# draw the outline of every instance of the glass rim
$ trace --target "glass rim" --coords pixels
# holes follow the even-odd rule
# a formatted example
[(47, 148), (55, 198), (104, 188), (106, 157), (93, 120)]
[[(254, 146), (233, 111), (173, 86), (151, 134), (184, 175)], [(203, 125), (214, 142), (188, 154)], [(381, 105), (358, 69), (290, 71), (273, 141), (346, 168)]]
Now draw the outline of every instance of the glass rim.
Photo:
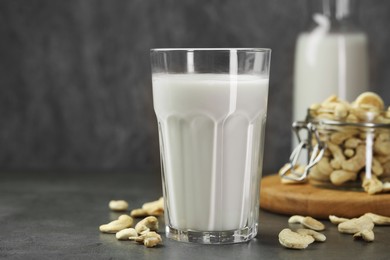
[[(307, 121), (316, 124), (320, 126), (342, 126), (360, 128), (390, 128), (390, 123), (381, 122), (377, 122), (375, 119), (371, 120), (364, 121), (358, 122), (349, 122), (342, 120), (331, 119), (321, 118), (317, 118), (316, 116), (312, 116), (311, 113), (312, 109), (309, 108), (307, 111)], [(378, 115), (385, 115), (383, 114), (387, 112), (387, 110), (381, 110), (383, 111), (379, 111)], [(370, 111), (365, 111), (366, 114), (373, 113)]]
[(272, 50), (269, 48), (154, 48), (150, 49), (150, 53), (157, 52), (169, 52), (180, 51), (187, 52), (202, 51), (206, 51), (225, 52), (237, 51), (242, 52), (251, 52), (266, 53), (270, 53)]

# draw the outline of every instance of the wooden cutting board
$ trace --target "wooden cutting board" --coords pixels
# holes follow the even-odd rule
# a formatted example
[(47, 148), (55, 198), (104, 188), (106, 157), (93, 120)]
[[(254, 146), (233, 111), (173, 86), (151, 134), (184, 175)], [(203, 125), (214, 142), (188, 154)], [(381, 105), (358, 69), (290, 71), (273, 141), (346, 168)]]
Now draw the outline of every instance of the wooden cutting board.
[(383, 215), (390, 216), (390, 193), (386, 194), (368, 195), (366, 192), (338, 190), (319, 188), (309, 184), (281, 184), (280, 180), (278, 175), (272, 175), (263, 178), (261, 182), (260, 197), (260, 206), (262, 209), (281, 214), (292, 215), (296, 214), (301, 215), (310, 216), (318, 218), (327, 219), (329, 215), (335, 215), (341, 217), (351, 218), (360, 216), (367, 212), (371, 212)]

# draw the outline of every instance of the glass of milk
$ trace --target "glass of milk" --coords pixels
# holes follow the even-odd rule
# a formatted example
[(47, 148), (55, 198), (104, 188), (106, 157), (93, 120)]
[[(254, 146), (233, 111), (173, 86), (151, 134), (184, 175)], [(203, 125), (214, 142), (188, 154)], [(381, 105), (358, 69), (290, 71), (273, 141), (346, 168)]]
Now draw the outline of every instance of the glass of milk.
[(154, 109), (157, 117), (159, 133), (163, 188), (165, 203), (166, 236), (175, 240), (208, 244), (220, 244), (244, 242), (256, 237), (259, 206), (259, 185), (261, 176), (264, 140), (264, 130), (266, 118), (271, 49), (151, 49), (151, 55)]

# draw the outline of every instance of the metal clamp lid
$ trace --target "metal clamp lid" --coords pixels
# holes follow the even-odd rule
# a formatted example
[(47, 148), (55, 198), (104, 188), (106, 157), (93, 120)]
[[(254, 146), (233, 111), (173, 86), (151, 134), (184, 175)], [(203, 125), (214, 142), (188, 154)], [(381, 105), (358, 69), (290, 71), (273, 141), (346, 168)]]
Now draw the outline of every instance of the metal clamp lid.
[[(299, 142), (298, 146), (293, 150), (290, 156), (288, 166), (283, 168), (280, 173), (280, 176), (283, 178), (295, 181), (301, 181), (307, 178), (310, 169), (321, 160), (325, 150), (325, 144), (321, 141), (315, 125), (309, 122), (309, 123), (302, 121), (295, 121), (292, 126), (295, 133)], [(304, 148), (308, 150), (308, 160), (307, 164), (304, 169), (303, 173), (295, 171), (297, 164), (298, 160)], [(305, 139), (300, 136), (300, 132), (303, 128), (308, 131), (308, 137), (309, 138)], [(313, 134), (316, 140), (316, 144), (312, 149), (310, 141)]]

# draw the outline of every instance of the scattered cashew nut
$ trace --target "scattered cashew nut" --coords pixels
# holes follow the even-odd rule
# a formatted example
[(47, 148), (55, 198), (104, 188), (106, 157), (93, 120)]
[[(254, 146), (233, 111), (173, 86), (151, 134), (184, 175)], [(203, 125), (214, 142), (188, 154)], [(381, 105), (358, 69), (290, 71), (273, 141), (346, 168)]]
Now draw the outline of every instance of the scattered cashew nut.
[(303, 235), (286, 228), (281, 231), (278, 236), (279, 237), (279, 241), (281, 245), (287, 248), (296, 249), (303, 249), (307, 247), (310, 244), (314, 242), (314, 238), (312, 236), (308, 235)]
[(111, 200), (109, 203), (109, 208), (114, 211), (126, 211), (128, 208), (128, 203), (124, 200)]
[(143, 204), (142, 209), (146, 211), (149, 215), (158, 216), (162, 215), (164, 212), (164, 201), (163, 197), (160, 197), (158, 200), (150, 202)]
[(137, 232), (136, 231), (134, 228), (125, 228), (127, 229), (120, 230), (120, 231), (116, 233), (116, 238), (119, 240), (129, 240), (129, 237), (133, 237), (138, 236)]
[(129, 237), (130, 240), (133, 240), (139, 243), (143, 243), (146, 247), (154, 247), (158, 245), (159, 244), (161, 244), (162, 240), (161, 236), (157, 233), (153, 231), (148, 231), (139, 236)]
[(142, 234), (144, 232), (153, 231), (157, 231), (158, 229), (158, 220), (157, 218), (153, 216), (149, 216), (140, 221), (136, 224), (135, 229), (136, 230), (138, 234)]
[(116, 233), (121, 230), (127, 228), (131, 227), (132, 223), (133, 225), (133, 220), (130, 216), (126, 215), (120, 215), (118, 219), (110, 222), (110, 223), (102, 225), (99, 228), (101, 232), (108, 233)]
[(358, 218), (354, 218), (347, 221), (343, 222), (338, 225), (338, 231), (342, 233), (353, 234), (355, 234), (364, 230), (372, 230), (374, 226), (374, 224), (371, 218), (363, 215), (364, 216), (362, 216)]
[(390, 225), (390, 217), (380, 215), (373, 213), (365, 213), (364, 215), (358, 218), (354, 218), (349, 220), (348, 219), (340, 218), (330, 215), (329, 218), (332, 223), (338, 224), (338, 228), (339, 232), (344, 233), (352, 234), (355, 239), (361, 238), (367, 242), (371, 242), (375, 239), (375, 235), (373, 231), (374, 225)]
[(131, 211), (130, 215), (133, 217), (137, 217), (156, 216), (161, 216), (164, 212), (164, 201), (163, 197), (160, 197), (158, 200), (150, 202), (144, 203), (142, 206), (142, 208), (135, 209)]
[(292, 224), (297, 223), (299, 223), (310, 229), (318, 231), (324, 230), (325, 228), (324, 224), (317, 220), (309, 216), (303, 217), (305, 216), (295, 215), (294, 215), (289, 218), (288, 223)]

